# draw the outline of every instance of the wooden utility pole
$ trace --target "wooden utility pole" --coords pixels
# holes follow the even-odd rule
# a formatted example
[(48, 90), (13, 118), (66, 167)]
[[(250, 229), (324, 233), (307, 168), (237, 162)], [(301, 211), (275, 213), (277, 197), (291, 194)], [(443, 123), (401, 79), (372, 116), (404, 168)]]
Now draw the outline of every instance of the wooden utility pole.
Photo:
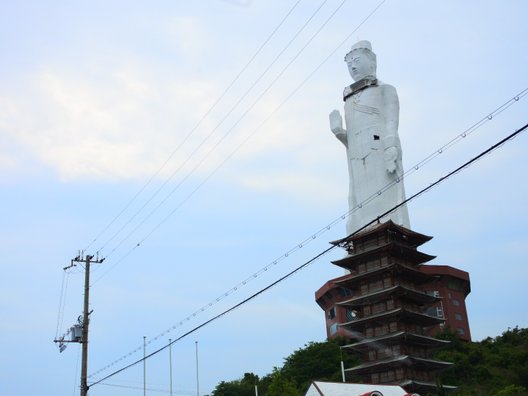
[(88, 360), (88, 352), (89, 316), (91, 312), (89, 310), (89, 301), (90, 279), (90, 263), (100, 263), (104, 261), (104, 258), (99, 260), (100, 259), (93, 260), (94, 256), (92, 255), (86, 255), (86, 257), (79, 256), (72, 260), (72, 262), (85, 262), (85, 274), (84, 297), (83, 317), (82, 326), (82, 334), (81, 338), (82, 350), (81, 381), (80, 388), (80, 396), (87, 396), (88, 388), (87, 380)]
[[(92, 313), (89, 310), (90, 272), (90, 263), (101, 263), (105, 260), (104, 258), (100, 259), (98, 257), (94, 260), (94, 255), (88, 255), (84, 256), (84, 252), (80, 251), (77, 257), (71, 260), (71, 264), (68, 266), (63, 268), (64, 271), (76, 266), (77, 263), (85, 263), (85, 269), (84, 301), (83, 314), (78, 319), (78, 323), (72, 326), (65, 334), (60, 337), (55, 339), (54, 342), (59, 344), (59, 351), (61, 352), (65, 350), (68, 343), (82, 343), (82, 363), (81, 372), (80, 395), (83, 396), (87, 396), (88, 388), (87, 379), (88, 357), (88, 353), (89, 315)], [(70, 334), (70, 339), (65, 338)]]

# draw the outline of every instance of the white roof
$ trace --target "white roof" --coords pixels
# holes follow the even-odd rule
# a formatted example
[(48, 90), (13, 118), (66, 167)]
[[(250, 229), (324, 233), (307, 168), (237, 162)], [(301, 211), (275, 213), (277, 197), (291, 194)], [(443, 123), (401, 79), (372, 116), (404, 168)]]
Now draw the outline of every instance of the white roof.
[(409, 395), (404, 389), (399, 386), (391, 385), (358, 384), (313, 381), (305, 395), (306, 396), (361, 396), (376, 391), (380, 392), (384, 396), (404, 396)]

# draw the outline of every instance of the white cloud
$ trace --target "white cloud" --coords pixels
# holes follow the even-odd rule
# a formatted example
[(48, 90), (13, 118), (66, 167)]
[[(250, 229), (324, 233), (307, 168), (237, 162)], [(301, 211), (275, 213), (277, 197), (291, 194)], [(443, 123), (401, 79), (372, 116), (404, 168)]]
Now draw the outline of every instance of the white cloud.
[(206, 101), (205, 82), (193, 80), (173, 80), (164, 84), (157, 78), (133, 67), (123, 67), (110, 70), (108, 74), (93, 76), (71, 71), (67, 72), (51, 69), (37, 73), (32, 80), (33, 85), (27, 86), (25, 94), (33, 98), (25, 101), (17, 100), (16, 94), (2, 100), (2, 116), (0, 120), (0, 127), (12, 142), (4, 144), (0, 165), (3, 169), (16, 163), (16, 159), (9, 155), (13, 141), (31, 151), (43, 163), (54, 170), (64, 180), (75, 180), (80, 178), (103, 179), (124, 179), (143, 178), (154, 173), (165, 160), (176, 143), (189, 128), (190, 120), (202, 111), (202, 106), (194, 104)]
[(165, 21), (162, 27), (162, 31), (169, 39), (174, 48), (178, 52), (189, 61), (189, 57), (193, 58), (201, 54), (208, 42), (208, 35), (203, 25), (203, 21), (201, 21), (197, 18), (188, 15), (186, 16), (176, 16)]

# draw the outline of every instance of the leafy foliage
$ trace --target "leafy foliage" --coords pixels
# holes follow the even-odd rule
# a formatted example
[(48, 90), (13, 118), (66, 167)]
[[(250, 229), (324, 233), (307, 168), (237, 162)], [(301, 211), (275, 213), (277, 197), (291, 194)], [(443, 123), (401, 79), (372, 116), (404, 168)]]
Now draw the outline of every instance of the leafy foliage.
[(485, 395), (514, 395), (527, 394), (528, 382), (528, 329), (521, 329), (517, 328), (509, 329), (500, 336), (493, 338), (489, 337), (479, 342), (466, 343), (457, 339), (453, 332), (446, 331), (438, 336), (452, 341), (451, 346), (437, 354), (437, 359), (453, 362), (453, 366), (442, 374), (441, 379), (444, 384), (457, 385), (460, 389), (454, 394), (462, 396)]
[[(450, 395), (455, 396), (507, 396), (528, 395), (528, 329), (521, 329), (517, 327), (506, 331), (500, 336), (493, 338), (489, 337), (479, 342), (464, 342), (458, 339), (455, 333), (447, 330), (437, 336), (440, 338), (452, 340), (451, 345), (436, 354), (438, 359), (455, 363), (439, 377), (439, 383), (459, 386), (458, 390)], [(344, 344), (344, 340), (330, 340), (325, 342), (312, 342), (297, 350), (284, 359), (283, 368), (274, 368), (272, 373), (260, 378), (252, 373), (246, 373), (241, 379), (229, 382), (221, 381), (213, 392), (213, 396), (255, 396), (254, 385), (258, 384), (259, 396), (303, 396), (312, 381), (317, 380), (341, 382), (340, 364), (341, 358), (340, 346)], [(344, 367), (352, 367), (360, 362), (358, 358), (343, 352)], [(346, 376), (349, 382), (359, 382), (359, 379)], [(436, 396), (444, 395), (445, 390), (440, 389)]]
[[(345, 340), (330, 340), (325, 342), (312, 342), (297, 350), (287, 357), (282, 368), (274, 368), (273, 372), (260, 379), (253, 374), (246, 373), (243, 379), (229, 382), (222, 381), (213, 392), (213, 396), (241, 396), (254, 395), (253, 386), (250, 393), (246, 393), (248, 389), (247, 384), (250, 378), (257, 378), (259, 395), (266, 396), (299, 396), (304, 395), (312, 380), (341, 381), (341, 346)], [(360, 363), (356, 356), (343, 353), (345, 367), (350, 367)]]
[(342, 381), (341, 368), (341, 355), (346, 367), (351, 367), (358, 364), (359, 360), (356, 356), (346, 353), (341, 354), (341, 350), (340, 346), (344, 344), (344, 340), (331, 340), (324, 342), (312, 342), (295, 351), (285, 359), (284, 365), (281, 371), (285, 377), (295, 382), (298, 389), (304, 393), (308, 388), (312, 380)]
[(243, 379), (227, 382), (223, 381), (218, 384), (213, 392), (213, 396), (254, 396), (255, 394), (254, 388), (259, 380), (258, 376), (252, 373), (245, 373)]
[(267, 388), (266, 396), (300, 396), (299, 392), (296, 386), (295, 382), (287, 378), (279, 369), (275, 368), (271, 376), (271, 382)]

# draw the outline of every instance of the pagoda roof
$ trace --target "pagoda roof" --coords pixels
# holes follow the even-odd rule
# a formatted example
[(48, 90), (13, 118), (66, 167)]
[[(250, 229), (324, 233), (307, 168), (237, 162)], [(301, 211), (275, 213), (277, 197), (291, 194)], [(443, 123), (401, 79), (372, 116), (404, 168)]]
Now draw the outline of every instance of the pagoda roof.
[(384, 289), (364, 295), (356, 297), (337, 303), (338, 305), (354, 307), (373, 303), (388, 297), (388, 295), (397, 294), (400, 296), (404, 296), (415, 302), (426, 304), (427, 303), (433, 303), (441, 300), (441, 298), (430, 295), (418, 290), (412, 289), (402, 285), (396, 285), (389, 288)]
[(356, 373), (367, 372), (374, 371), (382, 367), (394, 367), (407, 366), (411, 363), (415, 368), (438, 369), (442, 369), (450, 366), (454, 363), (430, 359), (407, 355), (398, 355), (390, 358), (378, 360), (361, 364), (352, 368), (345, 369), (345, 371)]
[[(437, 383), (408, 379), (397, 383), (396, 384), (402, 387), (406, 387), (408, 389), (429, 391), (438, 389)], [(455, 390), (459, 388), (456, 386), (442, 384), (442, 388), (448, 390)]]
[(361, 280), (381, 274), (388, 271), (399, 272), (404, 273), (413, 277), (415, 281), (423, 283), (429, 281), (434, 277), (432, 275), (426, 274), (416, 268), (411, 267), (401, 263), (394, 263), (389, 265), (377, 268), (373, 270), (360, 273), (352, 273), (333, 281), (337, 284), (337, 285), (350, 288), (350, 286), (357, 282)]
[(372, 256), (378, 256), (382, 253), (389, 253), (393, 256), (403, 258), (418, 264), (430, 261), (436, 257), (436, 256), (429, 255), (421, 252), (412, 247), (403, 244), (397, 241), (390, 241), (382, 245), (358, 253), (350, 254), (339, 260), (332, 261), (332, 263), (346, 269), (349, 269), (360, 261), (364, 261)]
[(422, 313), (409, 310), (405, 308), (400, 307), (395, 309), (387, 311), (361, 318), (358, 318), (348, 322), (340, 323), (339, 326), (345, 327), (351, 329), (364, 327), (363, 326), (367, 323), (375, 321), (381, 321), (383, 322), (393, 317), (398, 317), (401, 319), (411, 319), (415, 323), (424, 326), (428, 326), (444, 322), (443, 319)]
[(395, 344), (403, 339), (414, 345), (420, 345), (437, 347), (441, 347), (449, 344), (450, 341), (438, 339), (433, 337), (416, 334), (402, 331), (391, 333), (375, 337), (370, 337), (354, 343), (342, 346), (342, 348), (351, 349), (357, 351), (368, 349), (374, 347), (371, 345), (380, 343), (386, 345)]
[(408, 241), (411, 246), (417, 247), (432, 239), (432, 237), (411, 230), (402, 226), (396, 224), (390, 220), (388, 221), (377, 225), (364, 231), (352, 234), (344, 238), (330, 242), (331, 244), (336, 245), (345, 246), (353, 242), (359, 242), (359, 241), (371, 238), (373, 235), (387, 231), (397, 232), (403, 236)]

